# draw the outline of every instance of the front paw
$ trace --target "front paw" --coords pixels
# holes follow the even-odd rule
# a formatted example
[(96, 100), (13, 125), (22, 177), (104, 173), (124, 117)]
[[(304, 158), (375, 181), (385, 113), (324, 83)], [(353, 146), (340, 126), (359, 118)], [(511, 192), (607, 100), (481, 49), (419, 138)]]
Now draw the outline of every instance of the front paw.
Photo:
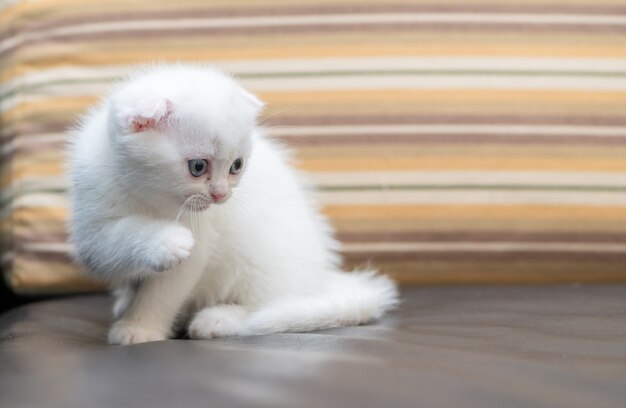
[(195, 241), (191, 232), (188, 228), (178, 225), (171, 225), (166, 228), (157, 236), (153, 246), (148, 257), (148, 264), (150, 268), (155, 271), (160, 272), (172, 269), (176, 265), (189, 257)]
[(108, 337), (108, 341), (110, 345), (128, 345), (154, 341), (158, 341), (167, 339), (166, 334), (160, 331), (146, 328), (127, 322), (116, 322), (110, 329)]
[(218, 337), (234, 336), (242, 334), (243, 323), (248, 313), (243, 307), (236, 305), (220, 305), (218, 306), (205, 308), (196, 314), (192, 320), (188, 328), (188, 334), (191, 339), (210, 339)]

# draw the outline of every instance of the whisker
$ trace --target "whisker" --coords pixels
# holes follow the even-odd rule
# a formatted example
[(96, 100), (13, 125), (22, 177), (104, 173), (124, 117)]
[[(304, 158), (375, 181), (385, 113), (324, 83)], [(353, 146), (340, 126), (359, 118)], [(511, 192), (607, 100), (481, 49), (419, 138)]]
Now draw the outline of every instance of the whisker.
[[(236, 198), (231, 205), (231, 209), (233, 213), (233, 216), (238, 216), (236, 217), (247, 219), (252, 216), (252, 210), (251, 202), (248, 198), (252, 195), (242, 190), (236, 190)], [(235, 191), (232, 192), (235, 193)]]
[(197, 214), (196, 213), (196, 207), (197, 201), (195, 200), (193, 201), (192, 202), (191, 222), (190, 225), (192, 230), (192, 234), (193, 234), (195, 238), (197, 235), (196, 226), (196, 222), (195, 222)]
[(180, 217), (184, 213), (187, 208), (186, 207), (189, 201), (193, 199), (194, 197), (195, 196), (191, 195), (184, 201), (175, 218), (175, 221), (178, 222)]
[(297, 108), (297, 106), (292, 106), (281, 110), (276, 111), (273, 113), (267, 116), (261, 120), (259, 121), (258, 126), (262, 126), (266, 121), (272, 118), (277, 115), (290, 111), (291, 111)]

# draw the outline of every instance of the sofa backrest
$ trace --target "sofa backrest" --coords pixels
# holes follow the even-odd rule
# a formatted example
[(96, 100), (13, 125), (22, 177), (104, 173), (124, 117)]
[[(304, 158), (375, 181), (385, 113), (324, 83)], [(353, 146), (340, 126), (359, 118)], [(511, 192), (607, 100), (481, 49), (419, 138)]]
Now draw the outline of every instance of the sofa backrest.
[(347, 267), (370, 261), (403, 283), (626, 281), (626, 7), (621, 1), (557, 0), (331, 1), (242, 0), (226, 1), (177, 0), (25, 1), (5, 1), (0, 16), (2, 171), (2, 263), (7, 280), (16, 291), (33, 293), (87, 290), (96, 287), (69, 261), (65, 222), (68, 213), (62, 155), (69, 125), (135, 64), (174, 60), (211, 62), (237, 75), (243, 83), (268, 103), (263, 122), (271, 136), (283, 140), (295, 150), (298, 166), (309, 173), (319, 188), (324, 211), (331, 219), (343, 243)]

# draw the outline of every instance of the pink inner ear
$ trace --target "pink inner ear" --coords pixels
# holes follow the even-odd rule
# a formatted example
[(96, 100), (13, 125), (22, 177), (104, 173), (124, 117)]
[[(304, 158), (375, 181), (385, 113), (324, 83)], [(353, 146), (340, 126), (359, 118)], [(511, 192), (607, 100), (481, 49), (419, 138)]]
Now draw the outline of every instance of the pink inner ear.
[(136, 133), (141, 132), (147, 129), (154, 128), (155, 128), (157, 123), (155, 119), (153, 118), (146, 118), (138, 116), (139, 117), (134, 117), (132, 121), (132, 129), (133, 133)]
[(155, 129), (167, 119), (172, 114), (173, 110), (172, 103), (168, 100), (163, 100), (158, 105), (150, 116), (137, 115), (132, 117), (130, 121), (130, 127), (133, 133), (138, 133), (150, 129)]

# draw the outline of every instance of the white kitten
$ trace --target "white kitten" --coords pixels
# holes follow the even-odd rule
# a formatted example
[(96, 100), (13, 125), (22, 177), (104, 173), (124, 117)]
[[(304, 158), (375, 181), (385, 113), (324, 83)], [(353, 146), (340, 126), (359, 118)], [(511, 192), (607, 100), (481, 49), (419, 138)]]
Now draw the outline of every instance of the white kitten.
[(83, 119), (73, 138), (70, 154), (72, 216), (70, 233), (79, 259), (94, 276), (108, 280), (116, 287), (115, 322), (109, 333), (110, 344), (129, 344), (170, 338), (179, 323), (188, 323), (189, 336), (206, 340), (212, 337), (312, 330), (366, 323), (375, 319), (397, 304), (397, 291), (392, 281), (371, 271), (344, 273), (339, 268), (338, 245), (325, 218), (318, 211), (299, 175), (290, 166), (288, 152), (265, 137), (255, 124), (262, 103), (226, 75), (208, 66), (164, 65), (140, 71), (117, 86), (112, 95)]

